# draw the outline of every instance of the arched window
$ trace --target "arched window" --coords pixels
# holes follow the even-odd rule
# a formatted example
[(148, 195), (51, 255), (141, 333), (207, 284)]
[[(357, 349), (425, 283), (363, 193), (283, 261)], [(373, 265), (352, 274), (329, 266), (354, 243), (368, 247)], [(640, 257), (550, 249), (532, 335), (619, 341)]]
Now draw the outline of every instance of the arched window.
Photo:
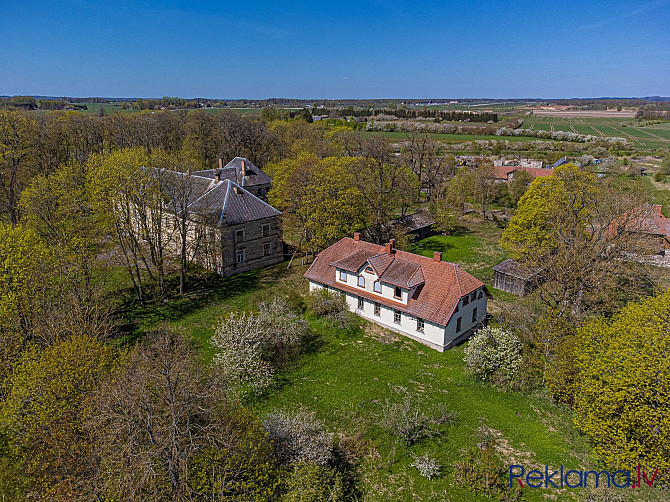
[(362, 275), (358, 277), (358, 286), (364, 288), (365, 286), (365, 279)]
[(373, 285), (373, 288), (374, 292), (379, 293), (383, 292), (382, 291), (382, 289), (380, 281), (375, 281)]

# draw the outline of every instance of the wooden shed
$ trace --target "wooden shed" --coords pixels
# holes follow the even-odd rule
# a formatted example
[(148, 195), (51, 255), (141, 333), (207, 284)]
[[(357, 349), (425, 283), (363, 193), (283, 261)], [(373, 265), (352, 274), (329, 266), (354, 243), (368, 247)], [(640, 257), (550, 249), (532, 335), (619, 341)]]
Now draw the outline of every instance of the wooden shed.
[(493, 287), (497, 289), (521, 296), (529, 293), (539, 285), (539, 269), (527, 267), (511, 259), (507, 259), (493, 267), (494, 273), (494, 280)]
[(400, 217), (394, 220), (389, 223), (391, 234), (405, 233), (415, 235), (417, 240), (424, 239), (438, 233), (432, 228), (435, 223), (435, 221), (432, 215), (429, 211), (424, 209), (415, 213)]

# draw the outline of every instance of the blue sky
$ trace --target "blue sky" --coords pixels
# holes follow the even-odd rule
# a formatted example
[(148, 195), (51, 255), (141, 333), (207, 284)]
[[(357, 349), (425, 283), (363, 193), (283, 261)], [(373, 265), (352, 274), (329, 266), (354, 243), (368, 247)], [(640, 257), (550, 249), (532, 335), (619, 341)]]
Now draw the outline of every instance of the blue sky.
[(67, 96), (264, 98), (269, 97), (322, 98), (351, 98), (576, 97), (670, 95), (670, 0), (641, 1), (547, 0), (485, 1), (313, 0), (292, 2), (252, 1), (168, 1), (0, 0), (0, 95), (26, 94)]

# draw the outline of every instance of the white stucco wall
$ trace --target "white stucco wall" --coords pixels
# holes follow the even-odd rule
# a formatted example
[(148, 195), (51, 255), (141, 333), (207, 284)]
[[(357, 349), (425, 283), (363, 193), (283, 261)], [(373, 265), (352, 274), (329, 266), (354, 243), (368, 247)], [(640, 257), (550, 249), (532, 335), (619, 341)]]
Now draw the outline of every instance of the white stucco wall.
[[(457, 338), (482, 321), (486, 314), (486, 308), (487, 296), (482, 292), (482, 297), (470, 302), (464, 307), (461, 300), (459, 304), (459, 311), (453, 315), (446, 327), (424, 320), (424, 332), (417, 331), (417, 318), (401, 312), (401, 324), (394, 323), (394, 309), (380, 304), (380, 316), (375, 316), (374, 311), (374, 302), (364, 298), (363, 310), (358, 308), (358, 295), (346, 292), (346, 302), (351, 311), (364, 318), (368, 319), (396, 332), (409, 336), (438, 350), (442, 350)], [(321, 284), (310, 281), (310, 291), (322, 288)], [(462, 318), (460, 331), (456, 332), (457, 317)], [(478, 311), (476, 320), (472, 322), (472, 314), (475, 307)], [(349, 281), (354, 280), (356, 276), (350, 273)], [(332, 288), (327, 288), (337, 292), (341, 292)]]

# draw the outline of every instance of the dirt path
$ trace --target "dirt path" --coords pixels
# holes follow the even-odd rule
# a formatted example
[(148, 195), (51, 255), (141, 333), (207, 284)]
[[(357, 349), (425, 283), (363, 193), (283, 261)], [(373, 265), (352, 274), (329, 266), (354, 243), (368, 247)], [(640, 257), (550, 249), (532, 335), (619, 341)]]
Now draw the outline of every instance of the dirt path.
[(624, 136), (628, 138), (634, 143), (636, 143), (640, 141), (639, 139), (620, 129), (612, 126), (613, 127), (611, 128), (620, 133)]
[(605, 134), (603, 133), (594, 126), (592, 125), (589, 126), (598, 134), (602, 137), (605, 137)]

